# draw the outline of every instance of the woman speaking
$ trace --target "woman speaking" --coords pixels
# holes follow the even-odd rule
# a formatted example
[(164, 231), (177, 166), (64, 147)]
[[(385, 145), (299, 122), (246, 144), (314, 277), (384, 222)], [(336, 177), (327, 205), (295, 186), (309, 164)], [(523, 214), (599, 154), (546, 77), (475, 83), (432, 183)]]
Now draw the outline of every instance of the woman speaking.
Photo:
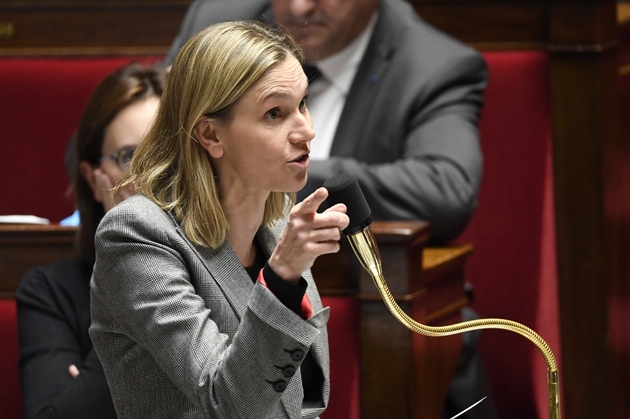
[(306, 183), (310, 143), (315, 135), (306, 105), (307, 79), (301, 67), (301, 52), (289, 36), (255, 22), (231, 22), (211, 26), (194, 37), (181, 50), (172, 67), (154, 124), (137, 149), (127, 173), (117, 187), (133, 184), (137, 194), (114, 207), (104, 217), (95, 236), (96, 260), (91, 284), (92, 324), (89, 332), (106, 374), (119, 418), (316, 418), (326, 409), (329, 393), (329, 363), (326, 327), (329, 311), (322, 304), (309, 269), (319, 255), (338, 251), (340, 232), (349, 223), (342, 203), (320, 214), (315, 211), (328, 195), (323, 187), (295, 206), (295, 193)]

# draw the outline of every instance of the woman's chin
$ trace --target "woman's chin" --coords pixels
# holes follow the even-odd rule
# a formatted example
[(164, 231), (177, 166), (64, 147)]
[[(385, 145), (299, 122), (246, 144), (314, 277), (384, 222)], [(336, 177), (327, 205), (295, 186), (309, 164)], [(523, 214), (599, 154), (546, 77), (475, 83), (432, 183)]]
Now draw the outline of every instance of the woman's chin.
[(305, 186), (307, 182), (307, 176), (306, 174), (302, 177), (297, 179), (289, 185), (285, 185), (285, 186), (286, 187), (282, 188), (282, 192), (289, 193), (296, 193), (303, 189)]

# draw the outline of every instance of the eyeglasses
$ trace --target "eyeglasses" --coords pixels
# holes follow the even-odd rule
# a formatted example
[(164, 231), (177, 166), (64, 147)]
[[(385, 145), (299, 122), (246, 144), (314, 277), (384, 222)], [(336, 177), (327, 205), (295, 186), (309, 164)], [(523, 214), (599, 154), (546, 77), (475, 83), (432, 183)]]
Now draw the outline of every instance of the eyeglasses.
[(120, 151), (107, 156), (99, 157), (99, 164), (109, 159), (114, 160), (117, 164), (121, 171), (124, 171), (130, 162), (137, 147), (138, 146), (132, 146), (124, 148)]

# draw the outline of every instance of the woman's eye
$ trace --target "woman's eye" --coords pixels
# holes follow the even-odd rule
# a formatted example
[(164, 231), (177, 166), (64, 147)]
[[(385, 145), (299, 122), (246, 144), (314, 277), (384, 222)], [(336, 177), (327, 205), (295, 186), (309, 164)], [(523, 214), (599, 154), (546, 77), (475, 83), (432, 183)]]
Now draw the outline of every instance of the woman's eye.
[(267, 117), (270, 119), (274, 120), (280, 117), (280, 112), (278, 108), (275, 108), (270, 110), (266, 113), (266, 117)]

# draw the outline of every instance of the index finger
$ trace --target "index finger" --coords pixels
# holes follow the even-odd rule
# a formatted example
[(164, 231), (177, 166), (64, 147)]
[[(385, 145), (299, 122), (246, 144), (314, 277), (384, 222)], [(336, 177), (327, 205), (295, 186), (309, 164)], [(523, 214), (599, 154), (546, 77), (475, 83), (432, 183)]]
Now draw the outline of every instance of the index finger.
[(315, 213), (319, 207), (325, 200), (328, 196), (328, 192), (324, 187), (320, 187), (311, 194), (304, 199), (301, 203), (296, 206), (297, 212), (301, 214), (311, 214)]

